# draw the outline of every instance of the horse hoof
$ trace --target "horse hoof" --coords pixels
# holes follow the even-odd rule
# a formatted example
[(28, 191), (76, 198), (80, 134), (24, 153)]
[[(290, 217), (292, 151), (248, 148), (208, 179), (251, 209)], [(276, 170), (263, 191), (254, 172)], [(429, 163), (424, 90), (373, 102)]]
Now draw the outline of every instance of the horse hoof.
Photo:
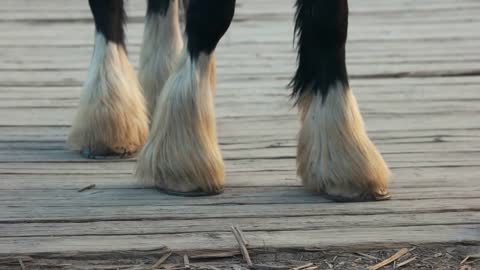
[(357, 196), (351, 197), (339, 195), (322, 194), (322, 197), (335, 202), (341, 202), (345, 203), (354, 202), (367, 202), (382, 201), (386, 201), (391, 199), (391, 195), (388, 191), (384, 190), (376, 192), (366, 192), (361, 194)]
[(224, 189), (217, 190), (213, 191), (208, 191), (208, 192), (198, 189), (193, 191), (187, 192), (172, 191), (172, 190), (158, 188), (158, 190), (168, 195), (184, 197), (202, 197), (219, 195), (223, 193), (224, 193)]
[(84, 158), (91, 159), (113, 160), (116, 159), (126, 159), (130, 158), (134, 156), (134, 153), (133, 153), (129, 151), (125, 148), (119, 148), (118, 151), (111, 150), (110, 148), (106, 147), (101, 147), (95, 148), (89, 147), (85, 147), (81, 149), (81, 154)]

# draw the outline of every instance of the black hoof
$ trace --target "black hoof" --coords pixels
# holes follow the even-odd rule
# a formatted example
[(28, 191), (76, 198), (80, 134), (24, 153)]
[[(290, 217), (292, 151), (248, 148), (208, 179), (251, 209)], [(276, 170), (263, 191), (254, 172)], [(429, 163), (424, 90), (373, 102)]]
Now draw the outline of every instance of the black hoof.
[(222, 189), (215, 191), (206, 192), (202, 190), (199, 189), (194, 191), (188, 192), (181, 192), (164, 189), (158, 188), (156, 188), (160, 191), (168, 195), (186, 197), (199, 197), (212, 196), (219, 195), (223, 193), (224, 193), (224, 189)]
[(367, 193), (363, 193), (360, 195), (355, 197), (351, 197), (336, 195), (322, 194), (322, 197), (335, 202), (349, 203), (350, 202), (367, 202), (382, 201), (386, 201), (391, 199), (391, 194), (387, 191), (383, 192), (377, 192), (373, 193), (369, 192)]
[(128, 151), (124, 148), (119, 152), (114, 151), (108, 148), (98, 148), (94, 150), (90, 147), (86, 147), (81, 150), (81, 154), (84, 158), (91, 159), (111, 160), (120, 159), (126, 159), (130, 158), (134, 156), (134, 153), (132, 153)]

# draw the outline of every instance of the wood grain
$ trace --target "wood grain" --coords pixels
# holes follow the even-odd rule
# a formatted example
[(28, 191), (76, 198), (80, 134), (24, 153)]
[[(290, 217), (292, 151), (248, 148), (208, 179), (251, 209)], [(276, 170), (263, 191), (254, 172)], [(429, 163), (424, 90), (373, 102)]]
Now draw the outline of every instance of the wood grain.
[[(391, 186), (393, 201), (377, 203), (336, 204), (304, 191), (295, 174), (295, 148), (299, 121), (286, 87), (295, 69), (296, 54), (293, 44), (293, 0), (239, 0), (234, 23), (218, 48), (218, 88), (216, 102), (219, 138), (227, 169), (227, 193), (211, 198), (180, 198), (168, 196), (139, 186), (132, 175), (136, 159), (117, 161), (89, 161), (65, 149), (65, 140), (77, 105), (93, 48), (93, 24), (88, 5), (78, 0), (52, 0), (39, 2), (27, 0), (4, 0), (0, 8), (0, 256), (18, 254), (80, 258), (94, 254), (118, 254), (173, 250), (185, 253), (207, 249), (237, 251), (237, 244), (230, 231), (231, 225), (240, 225), (248, 238), (252, 249), (292, 249), (367, 246), (371, 248), (432, 243), (480, 243), (480, 56), (477, 51), (480, 46), (480, 2), (476, 0), (426, 0), (418, 1), (350, 0), (351, 15), (347, 51), (347, 60), (351, 82), (371, 137), (391, 167), (393, 174)], [(145, 0), (129, 0), (128, 51), (132, 63), (137, 67), (144, 20)], [(95, 184), (95, 189), (79, 193), (78, 189)]]

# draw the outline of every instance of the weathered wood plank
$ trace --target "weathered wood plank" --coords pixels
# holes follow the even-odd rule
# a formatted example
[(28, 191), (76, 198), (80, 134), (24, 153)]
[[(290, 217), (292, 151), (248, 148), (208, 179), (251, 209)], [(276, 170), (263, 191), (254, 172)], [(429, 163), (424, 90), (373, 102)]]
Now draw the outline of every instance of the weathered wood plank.
[(426, 225), (424, 221), (428, 220), (429, 225), (480, 224), (480, 213), (472, 211), (432, 213), (402, 213), (358, 216), (354, 219), (350, 216), (320, 216), (265, 218), (233, 218), (211, 219), (171, 220), (158, 220), (114, 221), (49, 223), (30, 223), (0, 224), (1, 237), (42, 237), (81, 236), (134, 235), (170, 234), (177, 233), (229, 232), (231, 224), (239, 225), (243, 231), (247, 233), (260, 230), (273, 232), (277, 231), (310, 230), (341, 228), (352, 228), (416, 226)]
[[(400, 130), (431, 129), (464, 129), (479, 128), (478, 124), (475, 119), (479, 112), (475, 109), (448, 113), (448, 110), (438, 114), (416, 113), (374, 113), (364, 112), (366, 126), (369, 131), (385, 130), (389, 131)], [(270, 133), (277, 130), (282, 130), (292, 125), (292, 130), (298, 130), (297, 125), (298, 119), (294, 112), (284, 112), (285, 106), (278, 105), (267, 112), (244, 111), (241, 107), (236, 112), (226, 107), (217, 109), (217, 112), (221, 115), (217, 118), (220, 134), (231, 127), (235, 127), (235, 130), (244, 135), (263, 130)], [(4, 115), (8, 113), (10, 117), (0, 119), (0, 126), (21, 126), (25, 125), (34, 126), (68, 126), (73, 120), (75, 110), (62, 108), (33, 108), (28, 110), (8, 108), (9, 109), (0, 109), (0, 114)], [(248, 108), (254, 107), (251, 105), (245, 107)]]
[[(393, 243), (480, 242), (480, 198), (480, 122), (476, 120), (480, 110), (480, 67), (477, 52), (480, 45), (479, 18), (480, 3), (476, 0), (432, 0), (416, 1), (350, 0), (351, 13), (347, 58), (351, 81), (372, 138), (392, 168), (393, 175), (391, 189), (395, 199), (384, 203), (336, 204), (304, 191), (295, 174), (295, 139), (299, 128), (298, 117), (289, 99), (286, 86), (295, 68), (295, 52), (292, 45), (293, 29), (293, 0), (239, 0), (234, 24), (218, 48), (218, 83), (217, 100), (218, 130), (227, 170), (227, 189), (225, 194), (211, 198), (177, 198), (139, 187), (132, 174), (136, 161), (88, 161), (63, 148), (92, 52), (93, 26), (87, 4), (74, 0), (51, 0), (39, 5), (28, 0), (5, 0), (0, 7), (0, 129), (0, 254), (52, 252), (96, 252), (170, 247), (180, 251), (203, 249), (237, 249), (229, 228), (230, 224), (241, 224), (254, 248), (291, 248), (368, 245), (389, 245)], [(144, 0), (127, 1), (131, 21), (128, 26), (129, 55), (133, 63), (137, 63), (143, 30)], [(97, 188), (81, 193), (76, 190), (94, 183)]]
[[(448, 166), (480, 166), (480, 151), (473, 150), (473, 151), (444, 152), (440, 151), (435, 152), (415, 153), (386, 153), (383, 155), (392, 168), (403, 167), (415, 167)], [(255, 151), (244, 151), (236, 150), (231, 152), (223, 151), (223, 155), (229, 169), (236, 171), (240, 168), (249, 167), (253, 171), (262, 169), (266, 170), (275, 168), (292, 170), (295, 161), (295, 157), (292, 149), (286, 153), (278, 150), (276, 155), (266, 152), (255, 154)], [(36, 151), (34, 150), (29, 152), (21, 151), (0, 151), (0, 162), (5, 163), (27, 162), (60, 163), (81, 163), (86, 162), (84, 158), (77, 153), (73, 152), (67, 152), (64, 150), (50, 150)], [(91, 160), (89, 162), (100, 162)], [(131, 160), (132, 164), (135, 161)], [(9, 154), (9, 156), (4, 155)]]
[[(329, 202), (315, 195), (310, 195), (311, 199), (316, 200), (316, 203), (270, 204), (248, 204), (192, 205), (188, 204), (180, 205), (149, 205), (155, 204), (155, 200), (143, 205), (135, 206), (120, 206), (74, 207), (67, 205), (63, 207), (37, 207), (33, 205), (29, 207), (2, 207), (0, 214), (0, 223), (50, 222), (70, 221), (71, 222), (109, 220), (133, 220), (152, 219), (156, 220), (179, 219), (231, 218), (252, 217), (284, 217), (330, 215), (360, 215), (427, 212), (462, 211), (479, 211), (480, 198), (441, 198), (420, 200), (413, 204), (411, 200), (397, 200), (381, 203), (371, 203), (355, 204), (355, 208), (348, 204), (337, 204)], [(285, 201), (289, 198), (284, 192), (283, 196), (278, 196), (277, 201)], [(92, 199), (99, 195), (89, 193), (83, 196), (92, 196)], [(163, 195), (159, 194), (156, 198)]]
[[(168, 206), (202, 206), (243, 205), (253, 207), (258, 205), (311, 204), (330, 203), (321, 197), (307, 192), (301, 187), (279, 187), (231, 188), (227, 187), (226, 193), (216, 197), (199, 199), (179, 198), (164, 195), (154, 190), (132, 189), (97, 189), (93, 191), (80, 193), (75, 190), (16, 190), (0, 191), (2, 207), (8, 212), (8, 208), (14, 208), (19, 211), (29, 211), (48, 213), (47, 209), (51, 207), (70, 208), (76, 208), (79, 213), (89, 208), (128, 207), (139, 207), (147, 205), (151, 207), (157, 206), (161, 207)], [(475, 199), (480, 191), (480, 187), (469, 185), (462, 185), (458, 187), (395, 187), (391, 189), (396, 201), (420, 200), (425, 203), (438, 198), (453, 199)], [(44, 218), (49, 217), (45, 214)]]
[[(477, 225), (457, 225), (441, 226), (411, 226), (406, 231), (404, 227), (374, 228), (354, 228), (296, 231), (256, 232), (251, 232), (245, 235), (249, 240), (251, 248), (296, 248), (300, 249), (309, 248), (323, 248), (337, 246), (349, 246), (368, 245), (376, 247), (404, 243), (414, 244), (419, 243), (451, 243), (480, 241), (480, 236)], [(168, 245), (172, 250), (184, 252), (195, 250), (237, 250), (237, 244), (230, 232), (209, 232), (207, 233), (151, 235), (140, 236), (136, 235), (116, 236), (85, 236), (57, 237), (1, 238), (0, 245), (0, 254), (25, 254), (46, 253), (79, 252), (83, 251), (96, 252), (110, 251), (114, 246), (116, 250), (133, 251), (137, 249), (142, 250), (160, 248)]]
[[(462, 142), (471, 140), (475, 142), (479, 136), (479, 132), (480, 128), (456, 129), (444, 128), (430, 129), (426, 125), (424, 129), (417, 129), (413, 130), (409, 129), (388, 131), (389, 130), (372, 130), (368, 132), (376, 143), (381, 143), (389, 140), (407, 144), (408, 143), (441, 142)], [(238, 133), (242, 131), (234, 126), (236, 119), (231, 124), (221, 123), (223, 129), (221, 134), (219, 134), (221, 146), (232, 150), (237, 144), (240, 148), (242, 144), (258, 144), (262, 143), (269, 147), (279, 147), (293, 145), (298, 131), (297, 126), (291, 128), (275, 129), (275, 133), (264, 130), (258, 130), (254, 133)], [(35, 143), (55, 143), (60, 145), (66, 139), (69, 129), (67, 126), (52, 126), (0, 126), (0, 142), (3, 143)]]
[[(382, 153), (386, 155), (424, 153), (439, 153), (448, 152), (453, 153), (458, 152), (469, 153), (476, 155), (480, 150), (480, 137), (451, 137), (440, 135), (439, 136), (410, 138), (391, 138), (379, 139), (374, 137), (374, 141), (377, 145)], [(296, 152), (296, 139), (284, 139), (278, 138), (274, 140), (255, 141), (255, 137), (250, 138), (251, 142), (245, 141), (236, 143), (229, 141), (228, 137), (222, 140), (229, 142), (220, 145), (226, 159), (231, 159), (235, 158), (239, 159), (289, 157), (295, 158)], [(12, 159), (4, 158), (0, 158), (0, 162), (17, 161), (19, 160), (13, 156), (25, 157), (25, 161), (30, 161), (37, 155), (45, 154), (59, 157), (66, 156), (65, 161), (78, 161), (82, 160), (86, 161), (74, 151), (75, 157), (73, 157), (71, 152), (65, 150), (66, 146), (64, 138), (59, 141), (42, 141), (0, 142), (0, 157), (3, 154), (11, 153)], [(295, 134), (295, 129), (292, 128), (291, 136)]]
[[(65, 164), (49, 164), (9, 163), (0, 165), (0, 190), (78, 190), (89, 185), (96, 184), (96, 190), (111, 189), (134, 189), (139, 187), (132, 173), (134, 168), (133, 163), (121, 163), (109, 164), (101, 163)], [(480, 166), (474, 167), (461, 166), (457, 167), (449, 166), (448, 167), (400, 168), (392, 168), (393, 176), (391, 183), (393, 193), (402, 188), (423, 190), (423, 188), (454, 188), (476, 187), (480, 176)], [(248, 171), (227, 171), (226, 181), (229, 188), (240, 187), (267, 187), (300, 186), (301, 182), (297, 179), (294, 169), (289, 170), (270, 170)]]

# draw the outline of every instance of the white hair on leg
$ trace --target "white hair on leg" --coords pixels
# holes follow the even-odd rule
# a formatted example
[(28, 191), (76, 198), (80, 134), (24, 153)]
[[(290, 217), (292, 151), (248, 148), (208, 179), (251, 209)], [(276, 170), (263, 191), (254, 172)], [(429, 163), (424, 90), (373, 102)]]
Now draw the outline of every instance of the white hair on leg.
[(102, 34), (96, 33), (94, 52), (85, 84), (80, 100), (79, 108), (70, 133), (67, 142), (72, 150), (83, 150), (88, 149), (94, 155), (134, 153), (142, 147), (148, 135), (148, 119), (145, 107), (145, 102), (134, 70), (128, 60), (123, 46), (112, 42), (107, 42)]
[(165, 83), (177, 64), (183, 45), (183, 41), (179, 23), (179, 5), (178, 0), (171, 0), (168, 10), (166, 14), (156, 13), (151, 13), (147, 15), (145, 28), (144, 32), (143, 43), (140, 54), (139, 80), (143, 88), (147, 104), (147, 108), (150, 116), (152, 116), (155, 109), (156, 101)]
[(224, 184), (224, 166), (217, 139), (214, 106), (214, 85), (215, 77), (214, 54), (208, 55), (201, 53), (198, 60), (194, 60), (184, 49), (177, 71), (171, 75), (157, 101), (157, 108), (153, 116), (151, 133), (147, 143), (139, 156), (136, 174), (140, 181), (147, 186), (154, 186), (164, 191), (183, 192), (193, 192), (200, 191), (214, 194), (222, 191)]
[(324, 100), (321, 94), (310, 96), (303, 96), (299, 101), (302, 123), (302, 127), (300, 132), (297, 153), (297, 172), (307, 189), (325, 194), (347, 198), (357, 198), (362, 201), (362, 196), (386, 193), (390, 172), (384, 160), (367, 135), (362, 117), (358, 108), (357, 102), (350, 88), (342, 83), (338, 82), (331, 86)]

